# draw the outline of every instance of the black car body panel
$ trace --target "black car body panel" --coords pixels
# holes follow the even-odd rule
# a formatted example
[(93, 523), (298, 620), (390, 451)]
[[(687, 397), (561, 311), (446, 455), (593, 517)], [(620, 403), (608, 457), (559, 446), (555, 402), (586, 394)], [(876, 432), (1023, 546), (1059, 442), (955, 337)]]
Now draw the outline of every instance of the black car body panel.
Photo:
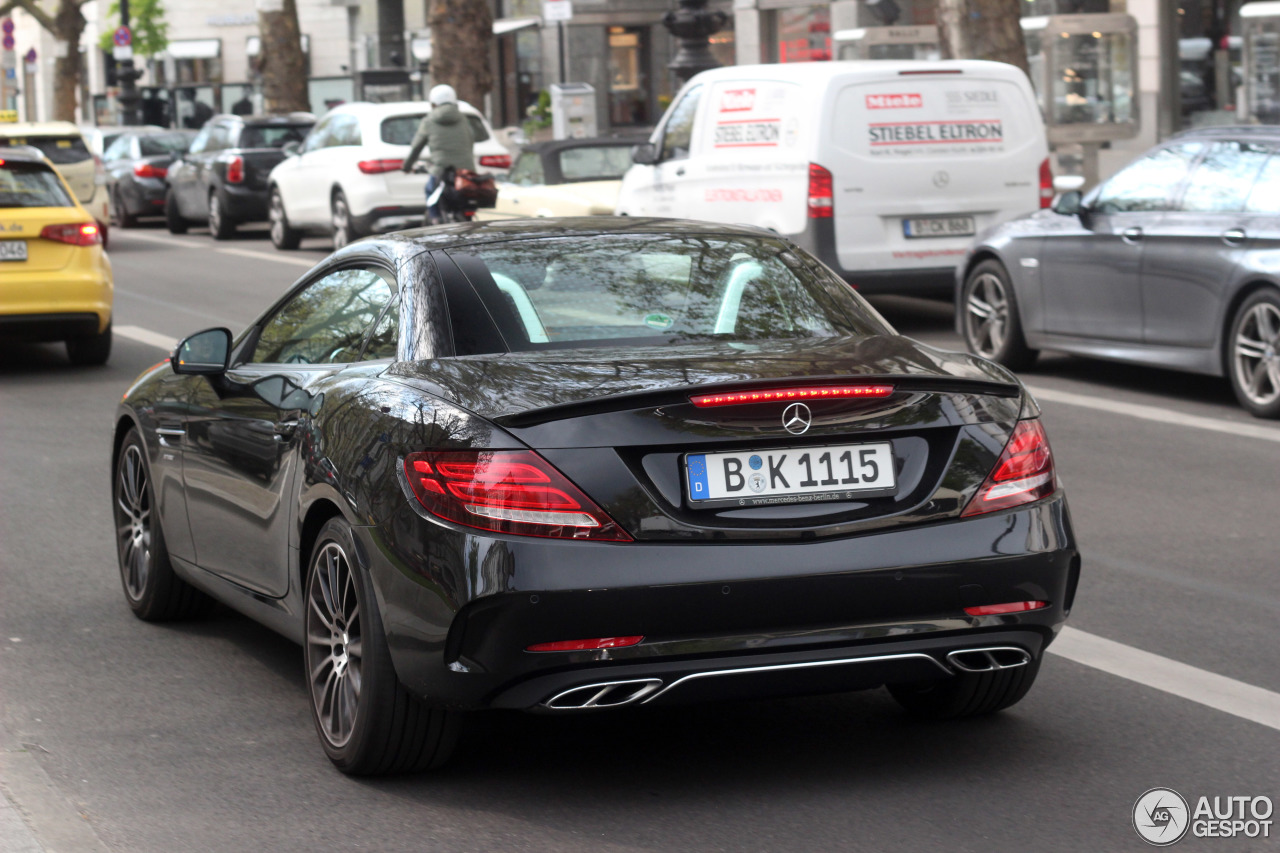
[(148, 137), (161, 137), (168, 139), (194, 139), (195, 131), (167, 130), (156, 128), (121, 134), (108, 148), (104, 156), (104, 168), (106, 172), (108, 192), (118, 216), (121, 212), (127, 216), (163, 216), (166, 188), (165, 174), (177, 155), (173, 153), (150, 153), (152, 149), (144, 141)]

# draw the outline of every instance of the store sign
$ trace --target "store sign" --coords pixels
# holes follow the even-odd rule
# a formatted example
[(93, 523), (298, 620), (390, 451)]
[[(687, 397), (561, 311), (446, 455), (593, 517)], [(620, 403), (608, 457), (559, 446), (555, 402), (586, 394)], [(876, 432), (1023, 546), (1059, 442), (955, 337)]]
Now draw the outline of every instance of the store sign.
[(573, 15), (572, 0), (543, 0), (543, 17), (545, 21), (568, 21), (572, 19)]

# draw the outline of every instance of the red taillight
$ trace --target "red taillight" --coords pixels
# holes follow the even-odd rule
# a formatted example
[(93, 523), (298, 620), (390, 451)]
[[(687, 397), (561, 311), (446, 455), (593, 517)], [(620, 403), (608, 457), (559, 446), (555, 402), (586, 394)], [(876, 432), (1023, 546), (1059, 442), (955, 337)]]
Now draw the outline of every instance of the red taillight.
[(243, 182), (245, 177), (244, 162), (243, 157), (236, 155), (229, 158), (226, 162), (226, 170), (225, 179), (227, 183), (238, 184)]
[(87, 246), (101, 243), (101, 235), (97, 225), (90, 223), (74, 223), (72, 224), (48, 225), (43, 228), (40, 237), (77, 246)]
[(532, 451), (480, 450), (468, 451), (410, 453), (405, 459), (404, 471), (413, 494), (428, 511), (441, 518), (470, 527), (504, 533), (559, 538), (617, 541), (631, 541), (631, 537), (587, 496), (545, 460)]
[(832, 386), (767, 389), (730, 393), (703, 395), (691, 397), (690, 401), (699, 408), (757, 403), (833, 399), (884, 398), (892, 394), (894, 389), (893, 385), (861, 385), (859, 386)]
[(1003, 615), (1042, 609), (1048, 606), (1048, 602), (1040, 601), (1024, 601), (969, 607), (965, 607), (964, 611), (967, 615), (977, 616)]
[(628, 647), (639, 644), (644, 638), (643, 636), (628, 636), (624, 637), (613, 637), (543, 643), (528, 646), (526, 650), (533, 652), (552, 652), (593, 650)]
[(483, 155), (479, 157), (479, 165), (484, 167), (508, 169), (511, 165), (512, 159), (510, 155)]
[(163, 179), (167, 174), (167, 169), (148, 163), (139, 163), (134, 166), (133, 171), (136, 177), (145, 178), (156, 178)]
[(810, 163), (809, 168), (808, 205), (808, 217), (813, 218), (831, 218), (833, 214), (833, 179), (830, 171), (816, 164)]
[(1009, 508), (1037, 501), (1052, 494), (1057, 486), (1051, 451), (1043, 428), (1038, 418), (1018, 422), (992, 472), (963, 512), (962, 516), (970, 516)]
[(1042, 210), (1051, 207), (1054, 196), (1053, 176), (1049, 159), (1047, 158), (1040, 164), (1039, 177), (1039, 184), (1040, 188), (1039, 205)]
[(357, 165), (360, 171), (365, 174), (381, 174), (401, 169), (403, 163), (403, 159), (377, 159), (359, 161)]

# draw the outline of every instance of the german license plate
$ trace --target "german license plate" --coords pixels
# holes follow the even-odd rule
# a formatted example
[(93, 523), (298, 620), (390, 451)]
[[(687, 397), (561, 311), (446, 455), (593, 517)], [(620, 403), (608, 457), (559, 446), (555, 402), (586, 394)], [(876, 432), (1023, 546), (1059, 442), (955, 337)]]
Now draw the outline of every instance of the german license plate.
[(943, 217), (920, 217), (903, 219), (902, 223), (904, 236), (909, 238), (949, 237), (974, 235), (975, 231), (974, 217), (970, 216), (945, 216)]
[(25, 261), (28, 259), (27, 242), (21, 239), (15, 240), (12, 239), (8, 240), (0, 240), (0, 261)]
[(729, 502), (742, 505), (805, 503), (892, 494), (896, 486), (892, 445), (888, 442), (747, 451), (728, 453), (686, 454), (685, 460), (687, 490), (691, 504)]

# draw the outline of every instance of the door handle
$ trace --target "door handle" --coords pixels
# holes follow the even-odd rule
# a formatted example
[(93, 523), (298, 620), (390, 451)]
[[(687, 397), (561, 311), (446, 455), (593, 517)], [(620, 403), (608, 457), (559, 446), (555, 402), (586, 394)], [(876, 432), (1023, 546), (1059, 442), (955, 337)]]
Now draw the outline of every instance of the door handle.
[(1237, 228), (1226, 230), (1222, 233), (1221, 238), (1224, 243), (1230, 246), (1238, 246), (1246, 239), (1246, 233), (1243, 229)]
[(291, 438), (295, 433), (300, 422), (296, 420), (286, 421), (276, 422), (273, 426), (273, 430), (276, 440), (282, 441)]
[(1135, 245), (1141, 242), (1143, 238), (1143, 230), (1139, 227), (1131, 227), (1122, 231), (1121, 236), (1123, 241), (1131, 245)]

